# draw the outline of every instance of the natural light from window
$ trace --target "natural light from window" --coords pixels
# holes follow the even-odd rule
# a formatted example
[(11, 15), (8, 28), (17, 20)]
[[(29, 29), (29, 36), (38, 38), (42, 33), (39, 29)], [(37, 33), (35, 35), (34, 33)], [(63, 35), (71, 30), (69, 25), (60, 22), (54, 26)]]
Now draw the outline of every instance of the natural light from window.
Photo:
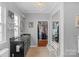
[(19, 18), (15, 13), (14, 15), (14, 36), (17, 37), (19, 36)]
[(0, 41), (2, 41), (2, 24), (1, 13), (1, 5), (0, 7)]
[(18, 26), (18, 16), (16, 15), (14, 15), (14, 20), (15, 26)]

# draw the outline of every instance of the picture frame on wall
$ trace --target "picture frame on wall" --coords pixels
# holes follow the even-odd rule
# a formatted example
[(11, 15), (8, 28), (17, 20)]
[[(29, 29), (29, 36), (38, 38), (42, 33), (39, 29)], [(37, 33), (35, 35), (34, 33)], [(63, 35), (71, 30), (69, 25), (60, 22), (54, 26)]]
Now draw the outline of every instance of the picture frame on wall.
[(14, 19), (14, 13), (13, 12), (9, 10), (8, 13), (8, 17), (10, 17), (10, 19)]
[(76, 16), (75, 22), (75, 26), (78, 27), (79, 27), (79, 16)]
[(29, 24), (29, 28), (33, 28), (33, 24), (34, 26), (33, 22), (29, 22), (28, 26)]

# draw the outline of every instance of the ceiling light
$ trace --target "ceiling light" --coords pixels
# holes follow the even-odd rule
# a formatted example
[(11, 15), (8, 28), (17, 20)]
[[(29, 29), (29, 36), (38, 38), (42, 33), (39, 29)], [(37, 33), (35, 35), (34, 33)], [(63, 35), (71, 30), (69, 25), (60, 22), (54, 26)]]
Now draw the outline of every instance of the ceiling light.
[(37, 8), (44, 8), (45, 6), (46, 5), (42, 2), (37, 2), (33, 4), (35, 5), (34, 6)]

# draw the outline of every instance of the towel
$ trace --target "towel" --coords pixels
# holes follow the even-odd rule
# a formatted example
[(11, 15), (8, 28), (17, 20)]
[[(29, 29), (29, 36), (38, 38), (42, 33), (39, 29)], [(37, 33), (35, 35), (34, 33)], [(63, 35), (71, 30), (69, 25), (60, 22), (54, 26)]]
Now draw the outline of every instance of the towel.
[(21, 45), (16, 45), (16, 52), (20, 52)]

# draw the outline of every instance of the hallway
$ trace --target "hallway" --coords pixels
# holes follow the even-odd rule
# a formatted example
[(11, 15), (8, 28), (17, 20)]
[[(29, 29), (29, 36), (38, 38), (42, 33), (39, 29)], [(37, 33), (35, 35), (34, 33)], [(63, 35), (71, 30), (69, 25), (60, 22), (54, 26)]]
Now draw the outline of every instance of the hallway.
[[(59, 30), (62, 34), (63, 32), (61, 30), (63, 30), (63, 28), (60, 24), (60, 30), (59, 29), (59, 23), (63, 24), (63, 21), (61, 21), (63, 19), (59, 20), (60, 18), (61, 10), (59, 10), (63, 7), (62, 3), (50, 2), (36, 2), (38, 3), (32, 2), (13, 2), (15, 3), (11, 2), (7, 2), (5, 3), (0, 3), (1, 4), (0, 9), (1, 15), (0, 17), (4, 17), (0, 20), (1, 21), (3, 22), (0, 23), (4, 25), (1, 25), (0, 30), (2, 30), (4, 31), (1, 31), (0, 36), (1, 37), (3, 37), (0, 40), (1, 42), (5, 41), (5, 43), (2, 43), (0, 46), (2, 50), (6, 48), (7, 49), (9, 49), (4, 53), (0, 55), (3, 56), (3, 54), (5, 54), (10, 57), (25, 57), (23, 56), (30, 57), (51, 57), (49, 56), (50, 54), (53, 58), (54, 55), (54, 57), (56, 56), (54, 52), (57, 52), (54, 50), (56, 50), (59, 48), (55, 49), (56, 47), (55, 42), (58, 43), (57, 45), (59, 46), (59, 39), (63, 40), (63, 34), (60, 35), (59, 32)], [(53, 7), (57, 7), (56, 9)], [(3, 20), (3, 18), (7, 18), (5, 19)], [(4, 14), (5, 16), (2, 15)], [(58, 7), (60, 6), (62, 7)], [(57, 8), (61, 8), (59, 9)], [(60, 21), (62, 22), (60, 23), (60, 22)], [(54, 9), (56, 10), (53, 10)], [(2, 11), (3, 10), (5, 11)], [(53, 13), (54, 12), (56, 13)], [(39, 25), (41, 26), (38, 26)], [(11, 48), (8, 48), (9, 47)], [(10, 53), (7, 53), (8, 52)]]
[(30, 48), (27, 54), (27, 57), (49, 57), (48, 49), (45, 47), (33, 47), (31, 48)]

